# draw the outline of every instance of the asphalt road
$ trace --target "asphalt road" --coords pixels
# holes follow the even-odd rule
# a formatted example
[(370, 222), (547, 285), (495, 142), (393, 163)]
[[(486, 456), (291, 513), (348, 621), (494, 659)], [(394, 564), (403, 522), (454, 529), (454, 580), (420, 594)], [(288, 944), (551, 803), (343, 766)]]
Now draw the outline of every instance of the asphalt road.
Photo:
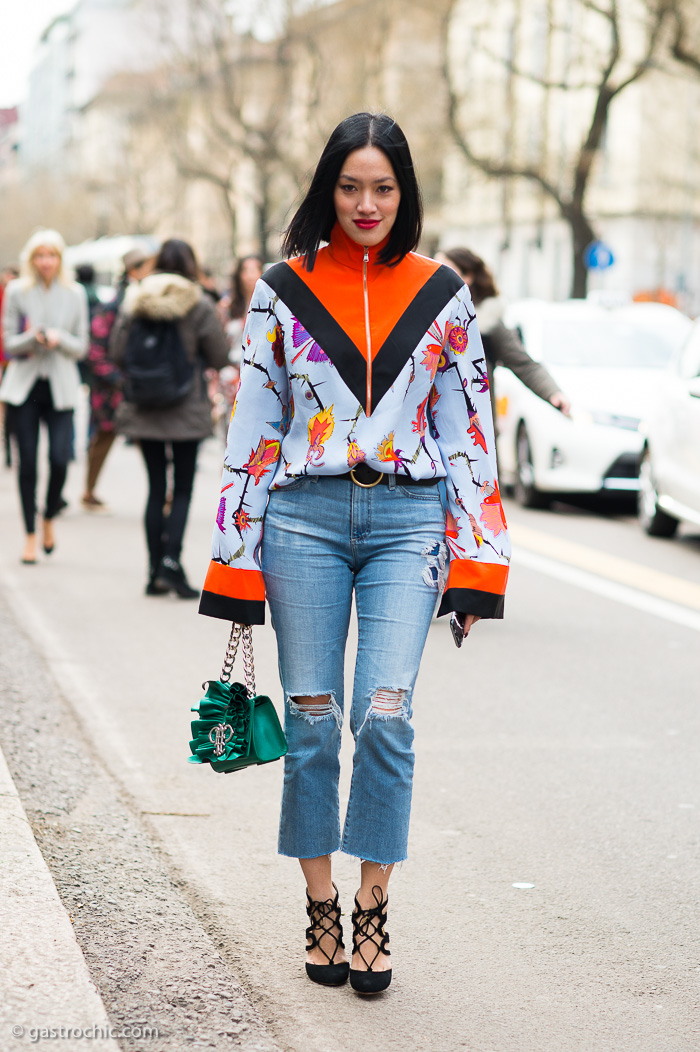
[[(275, 853), (281, 763), (223, 778), (186, 763), (189, 718), (204, 679), (218, 674), (227, 636), (225, 624), (196, 616), (194, 603), (143, 596), (146, 563), (140, 524), (145, 487), (138, 451), (120, 444), (108, 462), (99, 488), (111, 511), (97, 516), (80, 510), (80, 468), (69, 479), (70, 507), (58, 524), (56, 552), (36, 568), (19, 566), (21, 535), (13, 477), (0, 470), (0, 584), (16, 621), (40, 651), (96, 757), (100, 757), (203, 927), (281, 1047), (296, 1052), (454, 1052), (696, 1052), (700, 1044), (700, 942), (697, 925), (700, 794), (698, 656), (700, 652), (700, 537), (686, 530), (675, 542), (646, 539), (629, 517), (608, 517), (564, 506), (542, 513), (507, 507), (516, 544), (504, 622), (477, 624), (460, 653), (452, 644), (446, 618), (433, 624), (416, 693), (417, 767), (409, 860), (391, 881), (390, 918), (395, 979), (387, 995), (370, 1001), (308, 983), (303, 970), (304, 888), (297, 864)], [(219, 450), (212, 441), (201, 458), (184, 560), (192, 580), (202, 581), (218, 490)], [(280, 702), (273, 633), (267, 627), (256, 634), (257, 684)], [(336, 877), (348, 915), (358, 878), (354, 861), (340, 857)], [(98, 979), (108, 1011), (120, 998), (119, 975)]]

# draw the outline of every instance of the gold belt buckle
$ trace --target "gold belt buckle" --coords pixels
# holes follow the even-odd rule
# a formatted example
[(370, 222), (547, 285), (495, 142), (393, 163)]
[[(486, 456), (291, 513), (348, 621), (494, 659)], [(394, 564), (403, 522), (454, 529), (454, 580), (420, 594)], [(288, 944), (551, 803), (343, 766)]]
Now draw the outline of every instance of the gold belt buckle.
[(382, 472), (378, 472), (378, 476), (376, 480), (370, 483), (361, 483), (355, 476), (355, 472), (356, 466), (354, 466), (349, 473), (354, 484), (362, 488), (373, 488), (382, 482)]

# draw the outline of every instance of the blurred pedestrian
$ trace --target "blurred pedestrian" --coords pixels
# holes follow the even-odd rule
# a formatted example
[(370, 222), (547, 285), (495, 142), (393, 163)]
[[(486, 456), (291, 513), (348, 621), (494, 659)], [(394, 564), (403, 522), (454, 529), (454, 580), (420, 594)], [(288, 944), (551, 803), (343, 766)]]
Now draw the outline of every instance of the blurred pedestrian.
[(469, 287), (477, 315), (479, 328), (483, 342), (492, 401), (494, 397), (493, 373), (496, 366), (501, 365), (509, 369), (534, 393), (568, 416), (572, 410), (570, 400), (558, 387), (556, 382), (544, 366), (534, 361), (525, 349), (515, 331), (506, 327), (503, 320), (505, 301), (499, 294), (493, 274), (482, 259), (467, 248), (453, 248), (448, 251), (438, 253), (437, 258), (455, 270)]
[(95, 270), (93, 264), (85, 263), (76, 266), (75, 271), (76, 281), (84, 287), (87, 295), (89, 309), (92, 314), (101, 303), (95, 279)]
[[(210, 565), (200, 606), (202, 613), (247, 625), (263, 623), (266, 594), (277, 639), (288, 743), (279, 833), (279, 853), (299, 859), (307, 886), (307, 973), (313, 981), (338, 986), (348, 978), (359, 993), (376, 993), (390, 985), (391, 966), (386, 929), (388, 883), (394, 864), (406, 858), (413, 771), (412, 693), (429, 627), (443, 585), (439, 615), (456, 611), (453, 630), (458, 645), (478, 618), (502, 618), (509, 549), (498, 489), (489, 398), (478, 364), (483, 354), (469, 292), (453, 270), (415, 253), (422, 227), (422, 203), (409, 147), (399, 126), (385, 114), (356, 113), (339, 124), (325, 146), (308, 191), (285, 234), (283, 246), (289, 261), (270, 268), (257, 283), (244, 332), (242, 378), (230, 427)], [(340, 829), (338, 787), (343, 698), (343, 667), (354, 589), (359, 633), (350, 723), (355, 742), (353, 775), (342, 838)], [(345, 956), (338, 890), (332, 880), (331, 853), (340, 849), (361, 861), (361, 883), (354, 903), (352, 967)], [(447, 529), (438, 482), (446, 477)]]
[(88, 342), (88, 307), (84, 289), (67, 278), (63, 263), (64, 241), (60, 234), (52, 230), (38, 230), (28, 241), (21, 255), (21, 277), (7, 286), (3, 307), (4, 352), (10, 360), (0, 386), (0, 400), (7, 402), (10, 428), (17, 441), (19, 456), (19, 487), (26, 534), (22, 562), (35, 564), (37, 556), (35, 527), (38, 443), (40, 423), (44, 422), (48, 430), (50, 471), (43, 517), (43, 550), (49, 555), (55, 547), (53, 520), (62, 506), (62, 494), (73, 445), (73, 412), (80, 385), (77, 362), (86, 354)]
[(209, 267), (201, 266), (199, 272), (199, 283), (204, 293), (210, 297), (210, 298), (217, 305), (222, 297), (217, 286), (217, 281), (212, 269)]
[(261, 255), (251, 254), (240, 258), (231, 276), (231, 287), (229, 293), (223, 297), (219, 305), (221, 321), (224, 325), (229, 343), (229, 360), (235, 367), (240, 368), (242, 348), (241, 343), (245, 321), (252, 296), (257, 282), (263, 272), (263, 261)]
[(228, 345), (229, 364), (219, 372), (213, 395), (215, 422), (225, 440), (232, 408), (238, 388), (242, 350), (242, 336), (246, 317), (251, 298), (257, 281), (263, 272), (263, 259), (255, 254), (242, 257), (238, 262), (231, 276), (231, 285), (229, 290), (221, 299), (218, 305), (218, 315), (226, 333)]
[[(92, 328), (92, 322), (96, 312), (100, 309), (101, 303), (95, 280), (95, 270), (93, 264), (85, 263), (75, 267), (75, 279), (85, 290), (88, 302), (90, 328)], [(82, 359), (78, 364), (81, 380), (85, 384), (89, 384), (90, 374), (87, 359)]]
[(117, 314), (122, 304), (128, 286), (141, 280), (152, 268), (154, 258), (138, 249), (132, 249), (123, 256), (124, 270), (112, 301), (99, 306), (92, 315), (90, 327), (90, 344), (86, 362), (90, 396), (89, 441), (87, 459), (86, 483), (82, 503), (85, 508), (92, 511), (104, 510), (104, 502), (96, 496), (95, 491), (98, 479), (116, 436), (115, 423), (116, 412), (123, 398), (121, 372), (108, 353), (109, 340)]
[[(210, 299), (198, 285), (198, 268), (193, 249), (184, 241), (171, 239), (164, 242), (155, 260), (154, 272), (127, 290), (110, 342), (110, 355), (125, 372), (127, 390), (133, 365), (148, 350), (139, 343), (143, 336), (171, 352), (173, 359), (181, 352), (189, 366), (191, 381), (188, 391), (174, 404), (162, 406), (147, 405), (137, 400), (134, 392), (117, 410), (116, 429), (139, 443), (148, 474), (149, 490), (145, 514), (145, 526), (150, 566), (146, 595), (158, 595), (172, 590), (183, 598), (196, 598), (199, 593), (188, 584), (180, 559), (200, 442), (212, 433), (211, 406), (204, 377), (205, 368), (221, 369), (227, 362), (226, 340)], [(173, 490), (169, 513), (165, 512), (168, 464), (173, 468)]]
[[(0, 432), (2, 436), (2, 443), (5, 465), (8, 469), (12, 467), (12, 461), (10, 436), (3, 402), (0, 401)], [(19, 269), (12, 265), (6, 265), (0, 272), (0, 318), (2, 314), (2, 305), (5, 288), (9, 282), (16, 279), (19, 275)], [(4, 355), (2, 335), (2, 328), (0, 324), (0, 381), (8, 360)]]

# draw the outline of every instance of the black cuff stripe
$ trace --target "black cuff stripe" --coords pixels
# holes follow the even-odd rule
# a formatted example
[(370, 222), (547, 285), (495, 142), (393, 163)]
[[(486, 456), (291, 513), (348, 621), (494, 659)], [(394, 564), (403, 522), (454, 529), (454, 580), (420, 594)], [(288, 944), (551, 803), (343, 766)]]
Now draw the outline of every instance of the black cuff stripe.
[(261, 625), (265, 623), (265, 602), (261, 600), (252, 600), (233, 598), (204, 590), (201, 595), (199, 607), (199, 613), (208, 616), (247, 625)]
[(504, 615), (504, 596), (472, 589), (458, 588), (448, 588), (443, 595), (437, 616), (443, 616), (454, 611), (463, 614), (471, 614), (490, 619), (502, 619)]

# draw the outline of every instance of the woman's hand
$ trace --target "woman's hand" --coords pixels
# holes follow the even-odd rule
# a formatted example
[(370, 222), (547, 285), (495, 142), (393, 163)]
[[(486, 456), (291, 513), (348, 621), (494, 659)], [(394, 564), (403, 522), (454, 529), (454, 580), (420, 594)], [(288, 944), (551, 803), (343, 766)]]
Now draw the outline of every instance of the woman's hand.
[(454, 612), (451, 617), (451, 627), (457, 646), (461, 647), (461, 641), (459, 637), (459, 627), (462, 631), (462, 639), (466, 638), (472, 626), (481, 618), (477, 615), (464, 614)]

